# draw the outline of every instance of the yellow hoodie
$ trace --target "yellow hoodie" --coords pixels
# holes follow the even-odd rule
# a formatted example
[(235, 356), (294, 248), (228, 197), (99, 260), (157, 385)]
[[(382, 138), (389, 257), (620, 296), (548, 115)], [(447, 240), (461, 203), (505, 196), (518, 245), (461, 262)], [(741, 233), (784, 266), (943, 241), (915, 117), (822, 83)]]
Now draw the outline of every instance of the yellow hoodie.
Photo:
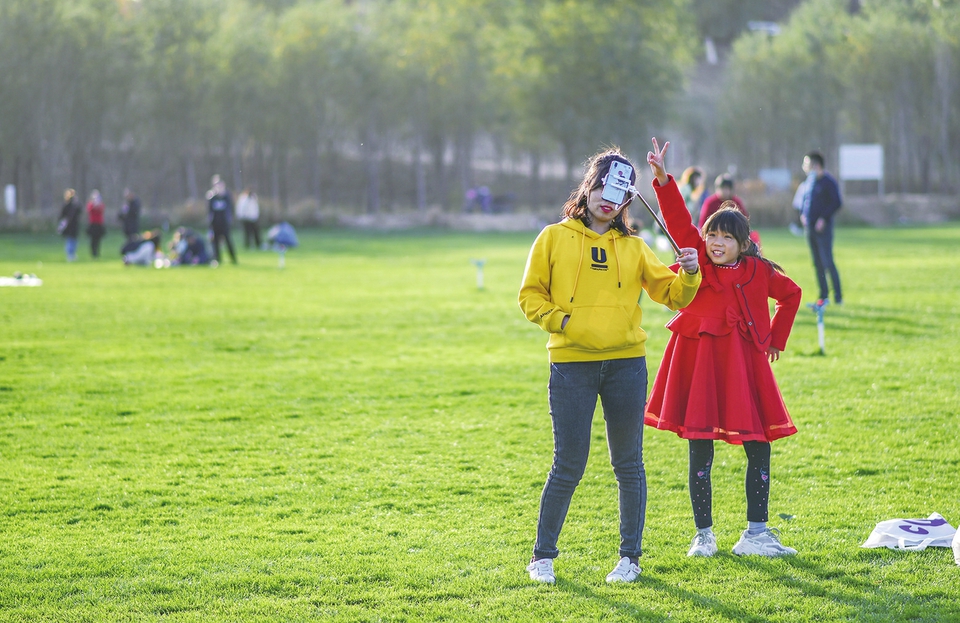
[[(519, 295), (519, 304), (526, 317), (550, 333), (547, 346), (551, 362), (597, 361), (645, 356), (646, 333), (641, 329), (642, 310), (639, 304), (641, 289), (645, 289), (651, 299), (674, 310), (684, 307), (694, 299), (701, 281), (700, 272), (690, 275), (680, 269), (678, 275), (660, 261), (641, 238), (624, 235), (612, 229), (601, 236), (587, 227), (579, 220), (566, 219), (542, 230), (533, 244), (527, 262)], [(560, 328), (565, 315), (571, 316), (564, 329)]]

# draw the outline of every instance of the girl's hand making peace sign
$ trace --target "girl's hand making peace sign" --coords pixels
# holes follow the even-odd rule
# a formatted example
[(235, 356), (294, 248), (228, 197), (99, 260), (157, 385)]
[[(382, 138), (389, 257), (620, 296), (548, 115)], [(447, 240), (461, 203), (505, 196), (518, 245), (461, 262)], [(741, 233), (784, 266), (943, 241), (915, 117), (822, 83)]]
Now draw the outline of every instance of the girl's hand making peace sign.
[(662, 186), (666, 184), (669, 180), (664, 164), (664, 155), (669, 145), (669, 141), (665, 142), (661, 150), (659, 147), (657, 139), (652, 137), (653, 147), (653, 151), (647, 153), (647, 161), (654, 175)]

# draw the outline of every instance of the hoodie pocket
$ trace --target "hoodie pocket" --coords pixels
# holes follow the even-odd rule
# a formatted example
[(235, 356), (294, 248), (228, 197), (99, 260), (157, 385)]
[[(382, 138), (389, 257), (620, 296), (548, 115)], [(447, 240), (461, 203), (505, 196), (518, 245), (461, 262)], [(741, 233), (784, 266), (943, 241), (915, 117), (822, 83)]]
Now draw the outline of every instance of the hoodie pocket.
[(637, 333), (624, 309), (618, 306), (597, 306), (593, 307), (579, 307), (574, 309), (563, 332), (570, 346), (588, 350), (604, 351), (624, 348), (638, 343)]

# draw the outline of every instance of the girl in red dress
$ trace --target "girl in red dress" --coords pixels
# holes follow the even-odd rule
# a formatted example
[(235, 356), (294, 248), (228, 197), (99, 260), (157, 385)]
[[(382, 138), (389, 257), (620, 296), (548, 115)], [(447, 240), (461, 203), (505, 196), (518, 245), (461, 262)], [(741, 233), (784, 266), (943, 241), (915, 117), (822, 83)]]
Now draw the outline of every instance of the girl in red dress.
[[(770, 364), (780, 359), (801, 301), (801, 290), (777, 264), (763, 257), (751, 238), (748, 220), (735, 206), (724, 206), (707, 220), (700, 232), (695, 228), (674, 180), (663, 168), (663, 155), (669, 143), (659, 149), (654, 138), (654, 151), (648, 153), (648, 161), (657, 180), (653, 182), (667, 229), (680, 246), (697, 248), (703, 278), (695, 299), (666, 325), (672, 332), (645, 410), (645, 424), (672, 432), (689, 441), (689, 488), (697, 530), (688, 555), (711, 556), (718, 550), (713, 532), (711, 475), (714, 439), (744, 446), (747, 456), (746, 490), (748, 527), (732, 550), (737, 555), (779, 556), (796, 554), (796, 550), (782, 545), (776, 534), (767, 527), (770, 478), (770, 442), (797, 432), (785, 407)], [(775, 313), (770, 317), (768, 298), (776, 300)]]

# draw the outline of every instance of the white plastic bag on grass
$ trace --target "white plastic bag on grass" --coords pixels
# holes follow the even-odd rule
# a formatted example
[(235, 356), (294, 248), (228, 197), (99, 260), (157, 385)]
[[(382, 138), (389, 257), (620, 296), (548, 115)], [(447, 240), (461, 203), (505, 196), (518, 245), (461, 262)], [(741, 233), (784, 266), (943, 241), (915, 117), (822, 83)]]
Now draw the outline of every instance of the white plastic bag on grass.
[[(920, 551), (928, 547), (948, 547), (957, 542), (955, 538), (957, 531), (938, 513), (933, 513), (926, 519), (895, 519), (879, 522), (867, 540), (861, 547), (866, 548), (886, 547), (890, 549), (910, 551)], [(956, 556), (958, 546), (954, 546)]]

